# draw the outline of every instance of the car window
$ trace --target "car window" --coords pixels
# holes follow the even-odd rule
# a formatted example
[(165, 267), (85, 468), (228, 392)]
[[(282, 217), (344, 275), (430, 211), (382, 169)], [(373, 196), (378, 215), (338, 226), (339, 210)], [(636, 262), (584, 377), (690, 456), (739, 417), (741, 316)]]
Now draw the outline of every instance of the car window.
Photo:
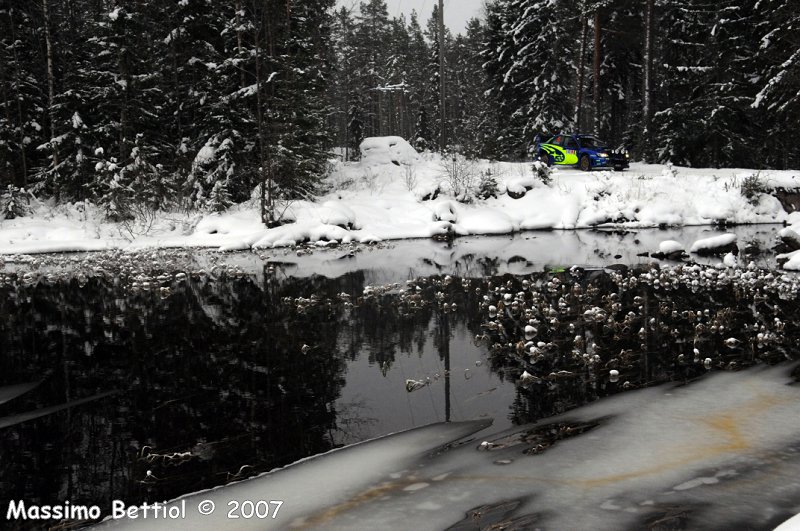
[(557, 136), (552, 143), (558, 145), (562, 145), (562, 138), (561, 136)]
[(570, 137), (565, 139), (564, 147), (567, 149), (572, 149), (577, 151), (578, 147), (577, 143), (574, 138)]
[(604, 147), (605, 143), (601, 140), (591, 136), (581, 137), (581, 144), (584, 148), (593, 149)]

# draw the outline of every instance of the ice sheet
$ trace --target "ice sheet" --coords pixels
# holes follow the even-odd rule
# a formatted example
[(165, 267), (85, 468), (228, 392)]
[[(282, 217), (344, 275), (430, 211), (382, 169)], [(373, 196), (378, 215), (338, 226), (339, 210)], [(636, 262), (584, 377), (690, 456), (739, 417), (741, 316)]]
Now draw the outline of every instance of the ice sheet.
[[(800, 418), (795, 414), (800, 403), (800, 388), (789, 375), (790, 367), (786, 365), (715, 374), (685, 386), (668, 385), (621, 394), (535, 425), (515, 428), (486, 439), (485, 445), (476, 440), (436, 455), (422, 456), (426, 450), (479, 429), (474, 425), (437, 425), (346, 448), (255, 479), (186, 497), (190, 511), (199, 500), (210, 499), (225, 508), (229, 500), (279, 498), (286, 501), (278, 518), (269, 522), (271, 528), (336, 529), (444, 529), (466, 518), (480, 524), (469, 511), (485, 504), (506, 504), (505, 522), (522, 519), (547, 529), (615, 529), (644, 527), (647, 522), (668, 518), (675, 511), (687, 519), (689, 528), (770, 527), (793, 515), (800, 493)], [(563, 429), (589, 422), (600, 422), (596, 428), (562, 439), (540, 454), (528, 455), (525, 434), (546, 424), (560, 425)], [(185, 523), (195, 529), (214, 529), (223, 523), (215, 512), (215, 518), (193, 518)], [(106, 523), (108, 527), (155, 529), (153, 521), (117, 522)], [(226, 522), (225, 529), (263, 529), (257, 520)]]
[[(178, 504), (184, 499), (189, 508), (186, 519), (179, 522), (184, 529), (201, 530), (232, 530), (281, 528), (291, 524), (302, 525), (304, 517), (343, 504), (356, 506), (381, 497), (381, 488), (372, 491), (373, 486), (388, 482), (431, 452), (487, 427), (491, 421), (477, 421), (435, 424), (357, 444), (304, 460), (284, 468), (252, 479), (189, 495), (173, 502)], [(241, 519), (231, 520), (227, 518), (228, 503), (232, 500), (280, 500), (284, 502), (275, 520)], [(172, 529), (176, 524), (170, 521), (149, 519), (131, 520), (107, 520), (98, 527), (112, 529)], [(212, 500), (219, 509), (210, 516), (201, 516), (195, 509), (200, 501)]]

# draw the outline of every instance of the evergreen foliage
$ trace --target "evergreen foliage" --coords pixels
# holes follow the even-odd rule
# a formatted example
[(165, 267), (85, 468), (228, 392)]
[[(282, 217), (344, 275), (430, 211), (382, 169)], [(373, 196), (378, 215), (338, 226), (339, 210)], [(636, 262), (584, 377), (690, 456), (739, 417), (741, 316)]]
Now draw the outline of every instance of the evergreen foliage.
[[(595, 132), (615, 146), (623, 144), (647, 160), (695, 166), (790, 168), (800, 165), (794, 134), (800, 121), (800, 0), (653, 0), (652, 69), (648, 69), (644, 21), (647, 2), (624, 0), (488, 0), (484, 20), (472, 20), (460, 36), (447, 32), (440, 44), (436, 10), (423, 22), (415, 12), (393, 19), (384, 0), (364, 0), (351, 9), (333, 0), (185, 0), (127, 3), (104, 0), (43, 0), (39, 2), (11, 2), (0, 6), (0, 190), (22, 189), (61, 201), (90, 199), (99, 202), (113, 219), (130, 217), (134, 203), (153, 208), (221, 209), (250, 198), (254, 189), (263, 190), (264, 221), (274, 222), (269, 211), (276, 201), (312, 194), (327, 170), (332, 148), (346, 160), (358, 159), (361, 140), (368, 136), (399, 135), (421, 150), (438, 150), (440, 133), (444, 129), (450, 148), (468, 156), (507, 160), (525, 158), (535, 134), (562, 131)], [(439, 57), (443, 46), (446, 77), (444, 124), (440, 114)], [(645, 99), (644, 78), (649, 71), (652, 87)], [(643, 135), (643, 117), (651, 125)]]

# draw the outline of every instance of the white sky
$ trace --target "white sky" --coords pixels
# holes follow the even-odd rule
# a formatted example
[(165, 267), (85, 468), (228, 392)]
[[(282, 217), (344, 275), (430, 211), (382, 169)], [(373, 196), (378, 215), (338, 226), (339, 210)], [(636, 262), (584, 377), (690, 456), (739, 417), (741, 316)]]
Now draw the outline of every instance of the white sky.
[[(454, 34), (463, 33), (465, 29), (467, 21), (472, 18), (481, 16), (484, 0), (444, 0), (445, 24)], [(434, 4), (438, 3), (438, 0), (386, 0), (390, 17), (399, 16), (402, 12), (407, 18), (412, 10), (416, 10), (419, 16), (421, 25), (424, 27), (431, 14)], [(357, 7), (361, 0), (337, 0), (337, 6)]]

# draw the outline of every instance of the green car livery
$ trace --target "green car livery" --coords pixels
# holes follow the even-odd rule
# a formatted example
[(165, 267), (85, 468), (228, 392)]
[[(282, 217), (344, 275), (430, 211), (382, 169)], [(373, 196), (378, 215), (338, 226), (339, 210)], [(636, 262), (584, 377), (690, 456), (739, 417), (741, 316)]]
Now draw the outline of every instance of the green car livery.
[(594, 167), (612, 168), (619, 171), (629, 167), (629, 156), (627, 150), (622, 149), (616, 150), (609, 149), (604, 142), (591, 135), (577, 135), (561, 134), (552, 137), (542, 143), (537, 136), (534, 151), (538, 159), (549, 165), (575, 165), (584, 171), (589, 171)]

